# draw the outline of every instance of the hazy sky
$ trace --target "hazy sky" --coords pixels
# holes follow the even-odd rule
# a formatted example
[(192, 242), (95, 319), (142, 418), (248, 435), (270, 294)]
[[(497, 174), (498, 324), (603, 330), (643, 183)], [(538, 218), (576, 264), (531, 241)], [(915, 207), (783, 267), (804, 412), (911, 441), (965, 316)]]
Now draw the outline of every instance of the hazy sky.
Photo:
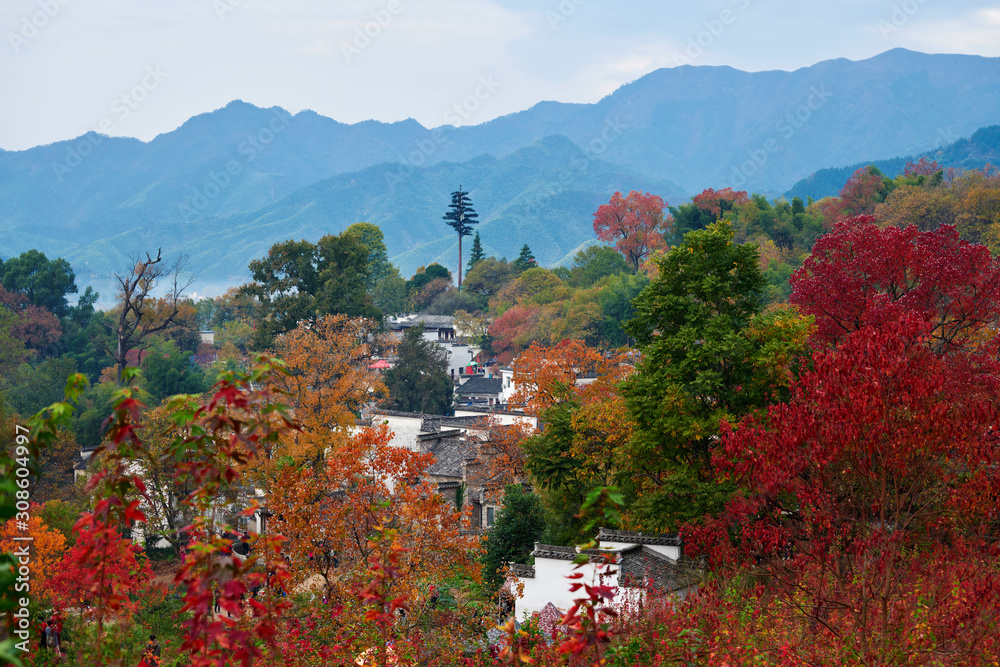
[(0, 48), (0, 148), (16, 150), (78, 136), (90, 129), (148, 140), (183, 123), (188, 118), (240, 99), (263, 107), (278, 105), (294, 113), (307, 108), (341, 121), (414, 119), (429, 127), (450, 123), (475, 124), (529, 107), (539, 101), (592, 102), (655, 69), (679, 64), (728, 65), (745, 70), (794, 69), (832, 58), (864, 59), (898, 46), (926, 52), (1000, 56), (1000, 3), (965, 0), (712, 0), (694, 3), (671, 0), (234, 0), (3, 0), (0, 10), (3, 43)]

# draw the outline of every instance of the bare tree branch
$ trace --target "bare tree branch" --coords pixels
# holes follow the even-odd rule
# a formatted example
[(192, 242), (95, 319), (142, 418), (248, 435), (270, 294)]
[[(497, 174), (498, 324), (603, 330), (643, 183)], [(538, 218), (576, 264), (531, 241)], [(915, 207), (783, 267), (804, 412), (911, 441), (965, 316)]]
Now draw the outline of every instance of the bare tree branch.
[[(182, 294), (193, 283), (193, 278), (182, 280), (181, 275), (187, 260), (181, 255), (171, 266), (163, 265), (162, 249), (158, 249), (156, 258), (145, 252), (145, 260), (137, 253), (130, 256), (128, 269), (114, 276), (120, 285), (116, 294), (120, 308), (115, 333), (117, 342), (114, 350), (108, 349), (109, 354), (115, 359), (117, 383), (122, 385), (129, 352), (148, 348), (147, 336), (164, 330), (175, 323), (180, 310), (179, 306)], [(163, 299), (167, 306), (166, 316), (155, 321), (150, 311), (154, 301), (151, 294), (163, 280), (169, 281), (170, 287)]]

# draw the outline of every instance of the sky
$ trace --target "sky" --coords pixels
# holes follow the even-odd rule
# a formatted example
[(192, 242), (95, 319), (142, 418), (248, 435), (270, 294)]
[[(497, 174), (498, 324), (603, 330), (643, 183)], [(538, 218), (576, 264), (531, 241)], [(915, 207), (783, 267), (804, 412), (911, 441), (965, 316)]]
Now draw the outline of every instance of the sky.
[(248, 0), (3, 0), (0, 11), (0, 149), (17, 150), (73, 138), (92, 130), (147, 140), (176, 128), (192, 116), (220, 108), (236, 98), (263, 107), (280, 106), (294, 113), (309, 109), (342, 122), (416, 120), (426, 126), (476, 124), (528, 108), (541, 101), (592, 102), (658, 68), (685, 65), (728, 65), (745, 71), (792, 70), (833, 58), (866, 59), (897, 46), (924, 52), (1000, 56), (1000, 2), (957, 0), (707, 0), (695, 3), (675, 0)]

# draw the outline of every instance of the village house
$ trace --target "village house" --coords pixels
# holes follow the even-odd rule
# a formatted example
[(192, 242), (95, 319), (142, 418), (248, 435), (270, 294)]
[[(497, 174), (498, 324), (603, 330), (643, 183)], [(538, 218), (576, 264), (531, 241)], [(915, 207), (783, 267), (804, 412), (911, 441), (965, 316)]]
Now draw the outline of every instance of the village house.
[(452, 316), (416, 314), (387, 319), (387, 326), (391, 334), (400, 340), (407, 329), (424, 325), (422, 337), (426, 340), (435, 343), (446, 353), (448, 361), (447, 373), (453, 381), (458, 382), (465, 376), (470, 375), (468, 369), (478, 366), (475, 359), (481, 352), (480, 348), (458, 341), (454, 320)]
[(438, 491), (449, 500), (466, 508), (469, 514), (472, 529), (484, 529), (492, 526), (499, 512), (502, 498), (491, 492), (490, 463), (494, 453), (490, 446), (491, 436), (498, 429), (506, 429), (518, 424), (534, 427), (536, 419), (522, 413), (482, 410), (456, 410), (455, 416), (428, 415), (373, 409), (366, 414), (366, 422), (375, 425), (385, 423), (393, 433), (390, 445), (414, 451), (434, 454), (435, 462), (428, 470), (428, 480), (437, 486)]
[(682, 542), (679, 535), (653, 535), (600, 528), (597, 538), (599, 548), (588, 550), (592, 562), (575, 571), (573, 562), (580, 552), (575, 548), (536, 543), (532, 554), (534, 565), (512, 564), (504, 590), (513, 600), (515, 620), (521, 621), (535, 613), (541, 613), (550, 605), (562, 613), (568, 610), (580, 593), (570, 593), (568, 575), (574, 572), (583, 572), (583, 582), (597, 581), (618, 588), (614, 604), (618, 607), (629, 603), (642, 605), (650, 594), (664, 594), (681, 598), (696, 588), (702, 579), (690, 562), (682, 556)]

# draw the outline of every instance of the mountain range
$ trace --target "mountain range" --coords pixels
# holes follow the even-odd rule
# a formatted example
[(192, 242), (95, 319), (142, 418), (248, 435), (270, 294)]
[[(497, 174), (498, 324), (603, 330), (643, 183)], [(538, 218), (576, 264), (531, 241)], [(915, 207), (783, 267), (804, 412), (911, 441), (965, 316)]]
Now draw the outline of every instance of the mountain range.
[(1000, 58), (925, 54), (896, 49), (863, 61), (831, 60), (794, 71), (744, 72), (728, 67), (688, 66), (657, 70), (591, 105), (548, 102), (476, 126), (427, 128), (414, 121), (343, 124), (310, 111), (291, 114), (280, 108), (262, 109), (239, 101), (196, 117), (148, 142), (93, 134), (22, 151), (0, 151), (0, 258), (34, 247), (72, 262), (82, 284), (100, 284), (125, 265), (128, 254), (162, 246), (166, 254), (186, 253), (203, 292), (245, 280), (249, 260), (263, 255), (272, 243), (290, 238), (316, 239), (362, 220), (377, 224), (384, 230), (390, 257), (405, 275), (434, 260), (455, 269), (457, 238), (441, 219), (457, 186), (468, 190), (482, 222), (479, 227), (486, 252), (513, 257), (526, 242), (543, 265), (566, 263), (578, 249), (595, 242), (591, 214), (617, 190), (653, 191), (674, 205), (707, 187), (731, 186), (777, 196), (808, 176), (829, 183), (839, 178), (816, 170), (876, 159), (933, 152), (1000, 120)]

